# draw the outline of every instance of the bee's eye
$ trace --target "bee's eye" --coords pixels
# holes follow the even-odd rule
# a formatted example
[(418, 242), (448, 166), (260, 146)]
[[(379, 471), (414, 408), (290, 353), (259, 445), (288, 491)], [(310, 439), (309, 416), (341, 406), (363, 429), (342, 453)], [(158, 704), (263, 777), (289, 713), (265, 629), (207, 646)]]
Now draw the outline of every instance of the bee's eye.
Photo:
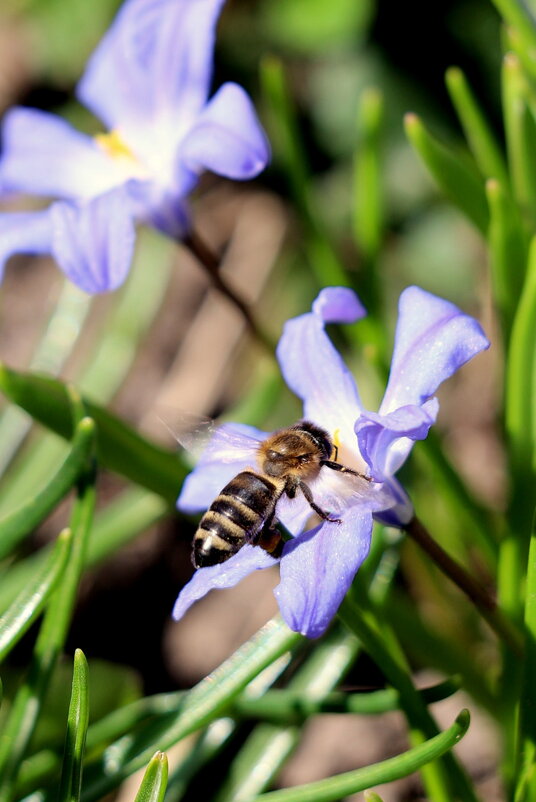
[(304, 454), (299, 456), (298, 455), (298, 460), (300, 463), (304, 463), (308, 461), (309, 461), (310, 457), (308, 454)]
[(280, 456), (277, 451), (275, 451), (270, 449), (270, 450), (267, 451), (267, 457), (272, 460), (276, 459)]

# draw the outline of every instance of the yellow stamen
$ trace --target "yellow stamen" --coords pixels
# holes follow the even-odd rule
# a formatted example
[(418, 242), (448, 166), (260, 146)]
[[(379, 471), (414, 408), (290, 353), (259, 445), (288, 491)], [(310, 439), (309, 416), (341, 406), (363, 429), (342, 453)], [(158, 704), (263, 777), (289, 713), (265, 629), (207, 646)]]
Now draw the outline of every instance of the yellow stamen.
[(136, 158), (132, 151), (123, 139), (119, 131), (115, 129), (107, 133), (98, 133), (94, 138), (96, 142), (108, 155), (114, 159), (128, 159), (136, 162)]
[(340, 441), (340, 428), (338, 428), (334, 431), (332, 439), (333, 451), (336, 455), (337, 454), (341, 444)]

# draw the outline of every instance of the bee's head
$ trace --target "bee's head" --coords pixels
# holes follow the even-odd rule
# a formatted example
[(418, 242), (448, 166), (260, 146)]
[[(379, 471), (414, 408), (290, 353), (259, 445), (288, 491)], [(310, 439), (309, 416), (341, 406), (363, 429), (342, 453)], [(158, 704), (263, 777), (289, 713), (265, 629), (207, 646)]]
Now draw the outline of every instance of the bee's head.
[(298, 475), (303, 479), (311, 479), (315, 477), (320, 469), (322, 460), (329, 458), (332, 450), (331, 440), (326, 432), (313, 424), (303, 421), (289, 428), (276, 432), (262, 443), (259, 450), (259, 462), (264, 473), (274, 477), (281, 477), (291, 474)]

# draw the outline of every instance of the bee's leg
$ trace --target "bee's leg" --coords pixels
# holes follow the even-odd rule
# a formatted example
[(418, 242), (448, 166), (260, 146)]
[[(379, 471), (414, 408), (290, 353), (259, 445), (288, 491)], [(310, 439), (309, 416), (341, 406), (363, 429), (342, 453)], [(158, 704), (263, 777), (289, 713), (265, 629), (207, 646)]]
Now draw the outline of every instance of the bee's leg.
[(340, 464), (336, 462), (329, 460), (322, 460), (320, 465), (330, 468), (330, 469), (344, 473), (348, 473), (352, 475), (358, 476), (363, 479), (370, 482), (372, 481), (371, 478), (361, 473)]
[(335, 523), (342, 523), (341, 519), (335, 518), (331, 518), (330, 515), (320, 508), (314, 501), (312, 493), (308, 485), (301, 480), (298, 485), (304, 496), (312, 509), (324, 520)]
[(284, 545), (284, 541), (278, 529), (274, 526), (266, 527), (265, 525), (259, 536), (257, 544), (266, 551), (273, 557), (277, 559), (281, 556), (282, 550)]

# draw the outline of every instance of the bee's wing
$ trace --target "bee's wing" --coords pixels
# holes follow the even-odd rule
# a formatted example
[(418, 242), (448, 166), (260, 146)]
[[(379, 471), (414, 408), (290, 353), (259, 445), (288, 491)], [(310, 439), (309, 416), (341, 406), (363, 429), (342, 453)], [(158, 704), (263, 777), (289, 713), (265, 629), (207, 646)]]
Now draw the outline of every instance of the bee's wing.
[(191, 455), (195, 461), (210, 459), (210, 461), (234, 462), (238, 460), (254, 460), (260, 443), (267, 434), (247, 425), (231, 423), (220, 424), (208, 417), (203, 417), (175, 411), (172, 413), (159, 411), (159, 417), (161, 421), (181, 447)]
[(225, 462), (247, 461), (254, 462), (256, 458), (260, 444), (269, 434), (244, 424), (230, 423), (224, 423), (213, 430), (212, 434), (202, 456), (203, 461), (207, 460)]

